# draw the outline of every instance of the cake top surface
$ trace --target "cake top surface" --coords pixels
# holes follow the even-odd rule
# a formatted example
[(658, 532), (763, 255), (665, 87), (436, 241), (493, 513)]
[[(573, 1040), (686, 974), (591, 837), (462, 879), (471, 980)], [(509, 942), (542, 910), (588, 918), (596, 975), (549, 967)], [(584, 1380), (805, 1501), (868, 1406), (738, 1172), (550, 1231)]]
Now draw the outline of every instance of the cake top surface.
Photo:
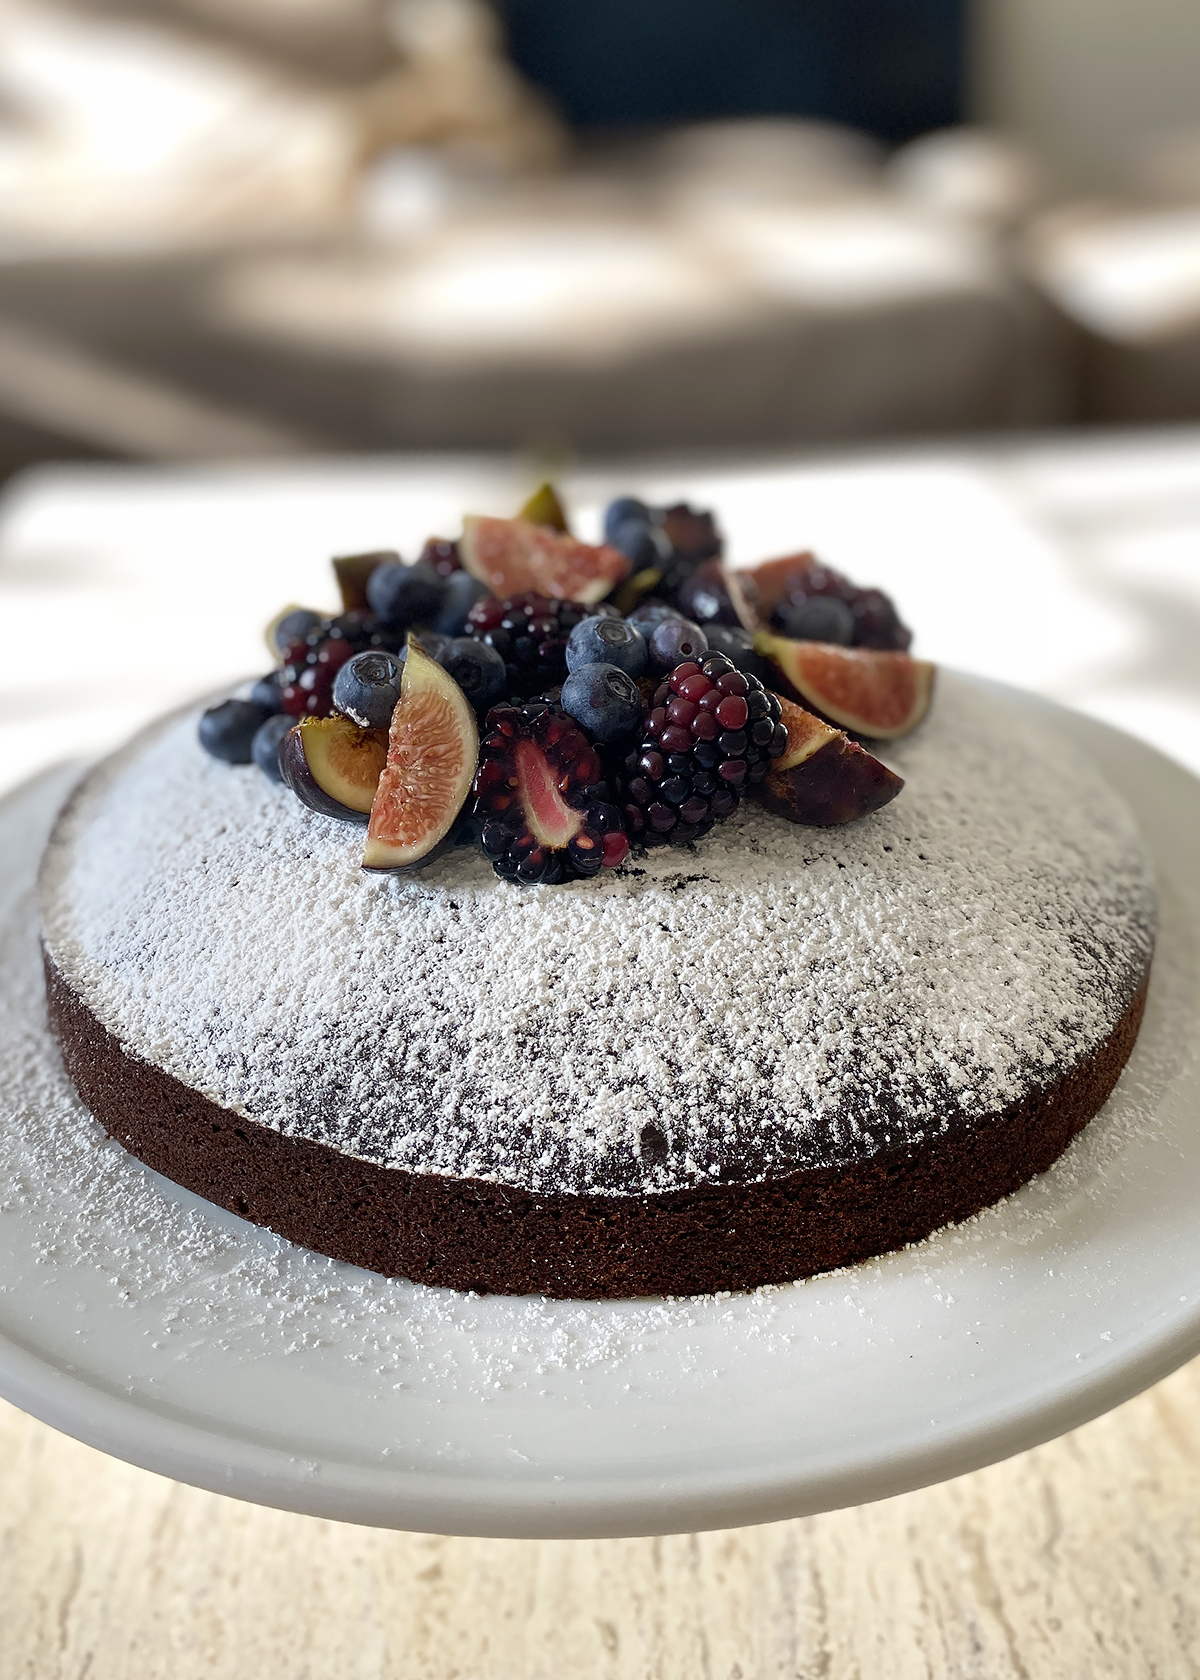
[(930, 718), (887, 756), (908, 782), (903, 797), (864, 821), (831, 831), (797, 826), (748, 804), (691, 848), (663, 848), (586, 882), (530, 888), (499, 880), (475, 851), (454, 853), (409, 879), (362, 872), (362, 831), (316, 815), (253, 770), (215, 763), (196, 744), (194, 714), (167, 721), (91, 773), (59, 822), (42, 870), (45, 943), (65, 978), (122, 1045), (235, 1113), (371, 1162), (552, 1192), (633, 1194), (845, 1164), (990, 1115), (1091, 1053), (1112, 1029), (1141, 980), (1152, 947), (1155, 910), (1149, 868), (1129, 811), (1101, 777), (1036, 715), (964, 678), (943, 674)]

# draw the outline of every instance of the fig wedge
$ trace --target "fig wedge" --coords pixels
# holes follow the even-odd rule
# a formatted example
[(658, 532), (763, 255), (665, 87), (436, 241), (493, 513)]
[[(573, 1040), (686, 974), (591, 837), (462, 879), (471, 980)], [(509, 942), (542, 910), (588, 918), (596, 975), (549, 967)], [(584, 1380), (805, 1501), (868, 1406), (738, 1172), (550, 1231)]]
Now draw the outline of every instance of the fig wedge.
[(761, 803), (772, 812), (794, 822), (821, 827), (838, 826), (867, 816), (892, 800), (904, 786), (903, 780), (850, 737), (788, 700), (781, 697), (782, 719), (788, 733), (788, 744), (764, 780), (754, 790)]
[(908, 653), (843, 647), (827, 643), (796, 641), (759, 630), (754, 637), (755, 650), (769, 659), (783, 680), (779, 689), (852, 733), (878, 739), (895, 739), (908, 733), (925, 717), (931, 701), (936, 669), (932, 663), (913, 659)]
[(385, 731), (361, 728), (346, 717), (336, 715), (326, 718), (304, 718), (283, 737), (278, 753), (281, 778), (303, 802), (323, 815), (361, 824), (367, 822), (386, 758), (387, 738)]
[(451, 843), (458, 818), (470, 792), (478, 760), (479, 738), (474, 711), (459, 685), (410, 635), (401, 677), (400, 694), (388, 731), (386, 760), (371, 809), (363, 866), (367, 870), (405, 872), (425, 866)]
[(521, 520), (469, 515), (464, 520), (458, 551), (464, 567), (500, 599), (531, 591), (557, 599), (593, 604), (599, 602), (630, 575), (633, 564), (623, 553), (606, 545), (587, 545), (546, 525)]

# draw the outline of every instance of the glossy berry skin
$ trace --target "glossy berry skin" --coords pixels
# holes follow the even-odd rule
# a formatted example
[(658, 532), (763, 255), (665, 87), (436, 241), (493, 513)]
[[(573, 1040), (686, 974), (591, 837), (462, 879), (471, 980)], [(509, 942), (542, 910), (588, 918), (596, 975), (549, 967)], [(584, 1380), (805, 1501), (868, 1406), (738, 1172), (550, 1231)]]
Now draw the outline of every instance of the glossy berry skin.
[(720, 559), (709, 559), (697, 565), (694, 571), (677, 588), (674, 597), (678, 609), (689, 621), (699, 624), (707, 630), (709, 624), (739, 625), (739, 619), (728, 589)]
[(463, 636), (466, 632), (468, 615), (472, 607), (479, 601), (490, 596), (487, 587), (468, 572), (459, 570), (448, 576), (441, 606), (433, 624), (435, 630), (449, 637)]
[(568, 676), (561, 689), (561, 705), (595, 741), (610, 743), (624, 738), (641, 727), (644, 711), (642, 699), (633, 677), (613, 664), (596, 662), (578, 666)]
[(276, 652), (282, 655), (290, 644), (301, 641), (323, 622), (321, 615), (308, 609), (298, 608), (283, 616), (275, 626), (273, 636)]
[(279, 749), (284, 737), (295, 725), (295, 720), (286, 714), (277, 713), (266, 720), (257, 730), (252, 740), (251, 755), (254, 763), (271, 779), (282, 784), (283, 778), (279, 762)]
[(626, 825), (630, 838), (649, 846), (695, 840), (736, 809), (743, 789), (765, 778), (772, 760), (785, 750), (787, 738), (778, 698), (753, 677), (737, 670), (726, 656), (711, 652), (679, 664), (654, 693), (640, 746), (626, 756), (620, 778)]
[(627, 524), (638, 524), (647, 527), (651, 522), (651, 512), (648, 506), (637, 498), (627, 496), (614, 499), (605, 509), (604, 518), (604, 541), (615, 546), (614, 539), (620, 527)]
[(209, 754), (229, 764), (247, 764), (251, 762), (253, 739), (258, 729), (272, 714), (267, 708), (248, 700), (230, 699), (204, 712), (199, 723), (199, 739), (202, 746)]
[(476, 603), (469, 612), (467, 633), (494, 648), (506, 665), (506, 694), (522, 699), (560, 685), (567, 673), (566, 648), (570, 634), (583, 619), (596, 615), (596, 609), (577, 602), (562, 601), (529, 592), (501, 600), (489, 596)]
[[(414, 632), (415, 639), (423, 650), (440, 663), (452, 639), (436, 630), (427, 629)], [(399, 659), (403, 662), (407, 654), (407, 641), (398, 654)]]
[(431, 566), (440, 576), (447, 579), (461, 570), (461, 561), (457, 541), (433, 537), (429, 537), (419, 558), (419, 563)]
[(271, 712), (281, 711), (280, 695), (281, 683), (281, 673), (276, 670), (266, 674), (254, 683), (247, 698), (256, 704), (266, 707)]
[(383, 625), (394, 630), (431, 622), (440, 610), (446, 586), (445, 581), (432, 566), (421, 562), (411, 566), (396, 561), (381, 563), (371, 574), (366, 585), (368, 603)]
[(912, 641), (912, 632), (902, 623), (890, 598), (880, 590), (866, 589), (857, 592), (850, 605), (854, 621), (854, 645), (880, 651), (908, 651)]
[(707, 637), (701, 627), (675, 616), (664, 620), (652, 629), (649, 641), (649, 667), (652, 672), (666, 674), (683, 661), (697, 658), (708, 650)]
[(484, 711), (495, 703), (504, 693), (506, 681), (506, 668), (503, 660), (494, 648), (475, 638), (462, 636), (451, 639), (438, 656), (438, 661), (458, 685), (477, 711)]
[(780, 612), (781, 628), (785, 636), (798, 640), (806, 640), (848, 646), (855, 640), (855, 618), (851, 607), (843, 600), (833, 595), (825, 595), (791, 602)]
[(648, 656), (646, 641), (636, 626), (623, 619), (606, 615), (596, 615), (583, 620), (571, 631), (566, 650), (567, 671), (573, 672), (582, 666), (599, 662), (616, 667), (635, 679), (646, 671)]
[(364, 728), (387, 729), (400, 696), (401, 662), (394, 654), (381, 649), (362, 651), (342, 665), (337, 672), (332, 689), (332, 704), (336, 710)]
[[(616, 867), (626, 859), (630, 848), (620, 811), (600, 777), (600, 758), (582, 730), (557, 704), (540, 699), (492, 708), (482, 732), (479, 767), (475, 778), (473, 815), (480, 823), (480, 846), (500, 877), (528, 884), (549, 884), (596, 875), (602, 867)], [(532, 830), (524, 793), (531, 770), (544, 787), (552, 787), (564, 837), (560, 843), (552, 843)]]
[(680, 610), (662, 599), (654, 597), (646, 597), (627, 616), (626, 621), (635, 627), (648, 642), (655, 628), (661, 623), (669, 619), (679, 619)]
[(652, 524), (633, 519), (629, 519), (617, 525), (611, 538), (607, 539), (610, 545), (626, 555), (632, 563), (635, 571), (662, 567), (669, 555), (669, 546), (658, 529)]
[(378, 622), (374, 614), (364, 609), (351, 609), (328, 622), (328, 637), (347, 640), (354, 652), (361, 651), (371, 645), (372, 637), (378, 629)]
[(755, 652), (752, 634), (740, 626), (709, 624), (704, 627), (710, 650), (725, 655), (739, 671), (756, 677), (765, 687), (770, 688), (777, 679), (774, 669), (770, 662)]

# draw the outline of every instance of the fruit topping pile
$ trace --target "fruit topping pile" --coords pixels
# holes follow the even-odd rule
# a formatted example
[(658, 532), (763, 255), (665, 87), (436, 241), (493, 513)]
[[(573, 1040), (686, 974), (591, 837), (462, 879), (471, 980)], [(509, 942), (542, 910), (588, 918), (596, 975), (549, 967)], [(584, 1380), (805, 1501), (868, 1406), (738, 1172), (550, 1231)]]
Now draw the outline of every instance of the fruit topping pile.
[(317, 813), (366, 826), (364, 868), (397, 873), (422, 867), (451, 845), (476, 845), (502, 878), (534, 885), (583, 879), (625, 864), (633, 849), (695, 843), (748, 798), (792, 821), (828, 827), (868, 816), (897, 795), (904, 783), (855, 738), (894, 740), (919, 724), (931, 702), (935, 668), (910, 656), (911, 634), (881, 590), (859, 587), (805, 551), (747, 570), (726, 569), (714, 516), (681, 503), (660, 510), (627, 496), (606, 509), (603, 544), (589, 545), (572, 536), (557, 493), (544, 484), (514, 518), (468, 517), (457, 540), (433, 536), (412, 565), (390, 550), (333, 560), (343, 610), (332, 616), (288, 606), (267, 629), (275, 666), (242, 694), (204, 712), (198, 731), (203, 748), (231, 765), (254, 764)]

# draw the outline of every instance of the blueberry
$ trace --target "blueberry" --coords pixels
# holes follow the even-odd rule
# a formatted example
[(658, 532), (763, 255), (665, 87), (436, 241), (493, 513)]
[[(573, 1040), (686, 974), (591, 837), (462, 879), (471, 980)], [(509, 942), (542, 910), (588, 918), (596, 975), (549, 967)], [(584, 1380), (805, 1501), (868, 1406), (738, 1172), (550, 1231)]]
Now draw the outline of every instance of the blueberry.
[(334, 681), (332, 695), (333, 706), (341, 713), (366, 728), (387, 728), (400, 695), (401, 662), (395, 655), (383, 650), (369, 650), (356, 655), (340, 667)]
[(308, 609), (296, 608), (284, 614), (274, 627), (273, 639), (276, 652), (281, 653), (292, 642), (302, 641), (323, 622), (321, 615)]
[(670, 547), (663, 534), (657, 527), (640, 521), (627, 520), (616, 527), (609, 541), (611, 545), (627, 556), (637, 570), (661, 567), (670, 554)]
[(627, 622), (635, 626), (647, 641), (658, 624), (669, 619), (677, 619), (681, 616), (679, 609), (660, 599), (648, 597), (642, 600), (627, 616)]
[(628, 673), (609, 663), (595, 662), (579, 666), (570, 673), (562, 686), (561, 705), (593, 738), (602, 742), (614, 741), (629, 734), (640, 726), (643, 716), (642, 700), (634, 680)]
[(368, 646), (377, 627), (377, 622), (372, 614), (362, 609), (348, 610), (331, 620), (329, 624), (329, 634), (349, 641), (356, 651), (361, 651)]
[(270, 779), (283, 783), (279, 763), (279, 749), (284, 737), (296, 723), (296, 719), (287, 714), (279, 713), (268, 718), (258, 729), (253, 737), (251, 751), (253, 761)]
[(447, 579), (441, 607), (433, 623), (434, 630), (450, 637), (461, 636), (466, 628), (467, 614), (476, 601), (483, 599), (489, 594), (488, 588), (468, 572), (460, 570), (451, 574)]
[(708, 649), (707, 635), (699, 626), (676, 616), (662, 620), (653, 630), (649, 642), (650, 665), (652, 670), (665, 673), (671, 670), (679, 663), (699, 657)]
[(213, 756), (231, 764), (251, 763), (253, 739), (258, 729), (272, 714), (268, 708), (249, 700), (230, 699), (204, 712), (199, 723), (199, 737), (202, 747)]
[(651, 513), (646, 504), (635, 498), (626, 496), (614, 499), (606, 508), (604, 516), (604, 541), (611, 544), (619, 527), (629, 523), (638, 523), (647, 527), (651, 521)]
[(598, 615), (583, 620), (571, 631), (566, 650), (566, 661), (568, 672), (591, 663), (604, 663), (615, 666), (635, 678), (642, 675), (646, 667), (648, 655), (645, 640), (638, 628), (627, 621), (616, 617)]
[(438, 661), (455, 681), (477, 710), (484, 710), (503, 694), (506, 683), (505, 661), (495, 649), (483, 642), (471, 637), (458, 637), (449, 641)]
[[(414, 632), (416, 640), (423, 650), (433, 659), (440, 662), (452, 638), (431, 628)], [(399, 656), (403, 662), (404, 653)]]
[(280, 702), (281, 672), (275, 670), (258, 679), (251, 689), (247, 698), (254, 703), (265, 707), (271, 712), (277, 712), (281, 709)]
[(431, 565), (420, 562), (409, 567), (398, 561), (380, 563), (371, 573), (366, 586), (369, 605), (386, 627), (399, 628), (432, 621), (440, 611), (446, 587), (445, 581)]
[(704, 627), (710, 650), (724, 654), (741, 672), (757, 677), (765, 686), (770, 687), (778, 680), (772, 664), (754, 651), (752, 634), (740, 626), (709, 624)]
[(789, 638), (845, 645), (850, 645), (854, 638), (856, 625), (854, 615), (847, 603), (832, 595), (821, 595), (793, 602), (781, 610), (780, 617), (783, 634)]
[(679, 610), (691, 620), (706, 627), (710, 622), (718, 622), (732, 626), (740, 623), (728, 589), (722, 564), (719, 559), (710, 559), (697, 565), (681, 583), (674, 596)]

